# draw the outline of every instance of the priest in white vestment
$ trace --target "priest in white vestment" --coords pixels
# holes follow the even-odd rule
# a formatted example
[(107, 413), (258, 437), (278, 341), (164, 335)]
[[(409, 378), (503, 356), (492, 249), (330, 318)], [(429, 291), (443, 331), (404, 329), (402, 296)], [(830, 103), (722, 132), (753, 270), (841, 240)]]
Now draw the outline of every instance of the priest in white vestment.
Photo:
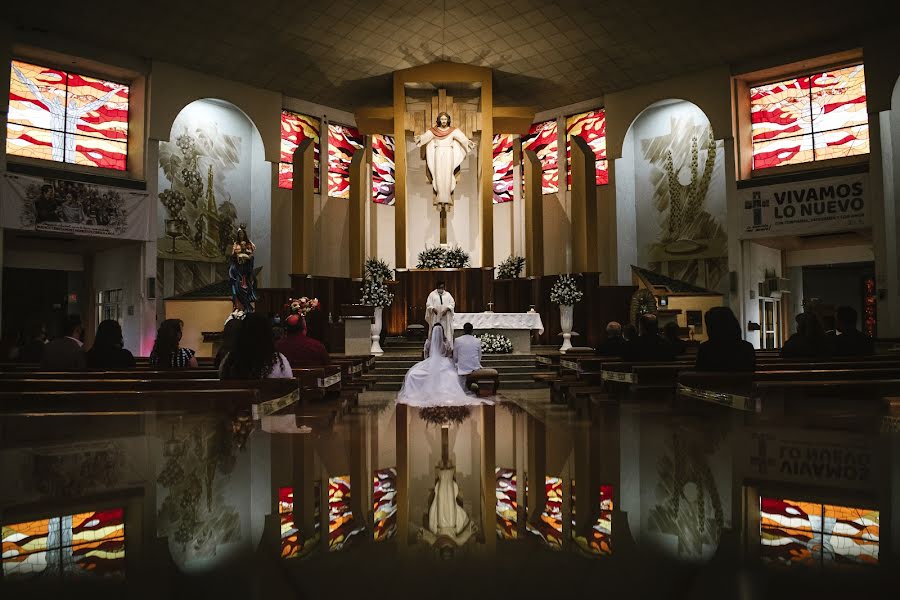
[(453, 318), (455, 306), (455, 302), (451, 294), (446, 291), (444, 281), (439, 281), (435, 290), (430, 293), (426, 302), (426, 307), (425, 318), (428, 325), (428, 334), (426, 338), (426, 347), (431, 337), (431, 332), (434, 325), (438, 323), (442, 325), (446, 341), (451, 350), (453, 346)]
[(455, 172), (465, 158), (468, 152), (475, 149), (476, 145), (474, 141), (470, 141), (459, 129), (451, 126), (451, 119), (449, 113), (442, 112), (438, 114), (436, 126), (432, 127), (421, 135), (414, 138), (414, 142), (418, 147), (425, 146), (426, 150), (426, 163), (432, 179), (432, 183), (435, 194), (434, 204), (438, 206), (452, 204), (452, 194), (455, 188), (456, 180)]

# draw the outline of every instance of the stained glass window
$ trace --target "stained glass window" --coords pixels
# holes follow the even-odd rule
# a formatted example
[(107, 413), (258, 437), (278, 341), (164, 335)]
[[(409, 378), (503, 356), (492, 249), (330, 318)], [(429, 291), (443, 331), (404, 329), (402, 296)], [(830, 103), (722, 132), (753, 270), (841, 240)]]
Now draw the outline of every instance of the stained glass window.
[(496, 532), (498, 538), (510, 540), (518, 538), (517, 519), (518, 521), (517, 478), (515, 469), (503, 468), (496, 468)]
[(11, 68), (6, 152), (11, 155), (125, 171), (127, 167), (127, 154), (129, 99), (129, 89), (127, 85), (18, 61), (12, 61)]
[(393, 537), (396, 532), (397, 509), (396, 484), (397, 472), (395, 468), (376, 470), (373, 478), (374, 490), (373, 498), (374, 520), (374, 528), (373, 537), (376, 542), (388, 540)]
[(751, 132), (753, 147), (753, 169), (760, 169), (869, 153), (869, 136), (867, 120), (865, 77), (863, 64), (850, 67), (829, 71), (751, 88)]
[(608, 183), (608, 163), (606, 154), (605, 109), (600, 109), (570, 116), (566, 119), (567, 161), (567, 189), (571, 189), (571, 136), (581, 137), (593, 151), (596, 161), (596, 185), (604, 185)]
[(572, 521), (573, 529), (573, 539), (579, 548), (586, 553), (595, 556), (607, 556), (612, 554), (611, 544), (612, 540), (611, 522), (613, 507), (613, 487), (609, 485), (601, 485), (599, 491), (599, 510), (597, 519), (592, 525), (588, 536), (579, 536), (575, 526), (576, 522), (576, 488), (574, 479), (571, 486)]
[(874, 565), (878, 563), (880, 531), (880, 516), (878, 510), (831, 505), (801, 501), (760, 497), (760, 553), (763, 561), (783, 565), (799, 565), (816, 566), (838, 564)]
[(319, 175), (320, 171), (320, 140), (319, 136), (320, 124), (316, 118), (283, 109), (281, 116), (281, 134), (279, 176), (279, 188), (292, 189), (293, 185), (293, 154), (300, 143), (307, 139), (311, 139), (314, 147), (314, 159), (313, 163), (314, 177), (314, 193), (319, 193), (320, 189)]
[(349, 198), (350, 165), (353, 155), (357, 150), (365, 148), (365, 138), (355, 127), (336, 124), (328, 124), (328, 196), (338, 198)]
[(558, 174), (558, 158), (557, 125), (556, 119), (533, 124), (526, 135), (522, 137), (522, 150), (533, 150), (541, 161), (542, 169), (542, 194), (556, 193), (559, 189)]
[(307, 556), (316, 546), (320, 538), (319, 532), (320, 528), (320, 497), (321, 485), (319, 481), (314, 484), (313, 535), (304, 537), (296, 522), (295, 517), (294, 488), (290, 487), (279, 488), (279, 498), (278, 511), (280, 520), (281, 558), (301, 558)]
[(375, 134), (372, 138), (372, 196), (373, 202), (382, 204), (393, 205), (395, 200), (395, 170), (394, 155), (395, 151), (394, 138), (390, 136)]
[(546, 476), (545, 481), (546, 502), (543, 510), (540, 515), (540, 521), (536, 525), (528, 524), (527, 530), (541, 539), (545, 545), (554, 550), (560, 550), (562, 546), (562, 533), (563, 529), (562, 504), (563, 498), (562, 479), (558, 477)]
[(4, 577), (17, 578), (28, 578), (38, 576), (80, 576), (89, 575), (110, 578), (124, 578), (125, 568), (125, 541), (124, 510), (118, 509), (80, 513), (2, 526), (2, 569)]
[(513, 171), (513, 164), (514, 160), (513, 147), (514, 136), (510, 134), (498, 134), (493, 137), (492, 161), (493, 165), (493, 200), (495, 204), (512, 201), (514, 195), (513, 188), (514, 184)]
[(348, 543), (353, 536), (364, 529), (357, 525), (353, 517), (350, 503), (351, 493), (350, 477), (345, 475), (329, 478), (328, 485), (329, 525), (329, 551), (341, 551)]

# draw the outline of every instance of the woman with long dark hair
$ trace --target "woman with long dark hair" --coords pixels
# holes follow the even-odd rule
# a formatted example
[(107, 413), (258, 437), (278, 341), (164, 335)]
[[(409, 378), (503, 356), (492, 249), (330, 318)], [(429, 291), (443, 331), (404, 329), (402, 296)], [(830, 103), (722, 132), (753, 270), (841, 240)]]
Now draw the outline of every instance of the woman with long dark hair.
[(219, 368), (220, 379), (246, 379), (291, 378), (293, 374), (288, 360), (280, 353), (276, 351), (271, 326), (268, 319), (261, 314), (251, 313), (244, 317), (238, 331), (234, 347), (224, 358)]
[(135, 359), (131, 352), (124, 348), (122, 329), (118, 321), (109, 319), (103, 321), (98, 325), (93, 346), (86, 354), (88, 368), (95, 369), (127, 369), (135, 366)]
[(704, 318), (707, 332), (708, 340), (700, 345), (697, 354), (695, 368), (699, 371), (753, 371), (755, 367), (755, 350), (752, 345), (741, 338), (741, 329), (740, 324), (731, 309), (727, 307), (714, 307), (707, 312)]
[(179, 319), (166, 319), (160, 325), (154, 345), (149, 358), (149, 365), (165, 369), (170, 368), (178, 369), (187, 368), (197, 368), (198, 365), (194, 350), (180, 347), (180, 342), (182, 338), (183, 321)]
[(225, 357), (235, 348), (238, 332), (242, 323), (242, 319), (232, 318), (225, 323), (222, 335), (222, 342), (216, 354), (214, 361), (214, 366), (218, 369), (221, 365)]

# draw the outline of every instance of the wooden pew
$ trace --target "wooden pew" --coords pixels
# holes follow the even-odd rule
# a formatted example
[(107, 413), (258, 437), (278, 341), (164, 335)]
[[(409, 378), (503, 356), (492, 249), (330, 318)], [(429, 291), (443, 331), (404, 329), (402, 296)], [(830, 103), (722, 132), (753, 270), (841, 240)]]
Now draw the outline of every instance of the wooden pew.
[[(53, 382), (58, 386), (81, 383), (81, 390), (0, 390), (0, 412), (7, 414), (107, 414), (112, 413), (177, 410), (230, 412), (242, 409), (249, 410), (254, 419), (276, 412), (297, 403), (299, 395), (296, 383), (289, 379), (271, 379), (247, 382), (207, 381), (197, 389), (185, 390), (166, 387), (169, 382), (148, 382), (137, 385), (135, 381), (91, 380), (68, 382)], [(177, 380), (179, 386), (184, 384), (184, 380)]]

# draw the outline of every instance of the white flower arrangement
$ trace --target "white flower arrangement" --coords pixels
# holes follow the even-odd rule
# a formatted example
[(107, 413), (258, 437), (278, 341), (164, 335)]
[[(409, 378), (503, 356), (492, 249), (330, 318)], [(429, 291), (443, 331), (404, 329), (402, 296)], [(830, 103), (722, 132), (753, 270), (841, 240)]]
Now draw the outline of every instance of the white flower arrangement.
[(511, 353), (513, 350), (513, 344), (509, 338), (501, 334), (484, 333), (476, 337), (480, 340), (482, 352), (484, 354), (500, 354)]
[(375, 257), (370, 257), (365, 261), (364, 268), (364, 279), (380, 282), (393, 279), (393, 271), (385, 260)]
[(583, 292), (578, 289), (575, 279), (570, 275), (564, 274), (559, 276), (557, 280), (553, 285), (550, 292), (550, 301), (559, 305), (573, 305), (583, 299)]
[(389, 291), (387, 286), (383, 281), (379, 281), (372, 279), (364, 279), (361, 288), (361, 303), (365, 305), (380, 307), (384, 308), (389, 307), (392, 303), (394, 295)]
[(511, 279), (518, 278), (524, 269), (526, 262), (525, 256), (511, 255), (503, 261), (502, 261), (498, 268), (497, 279)]
[(455, 268), (464, 268), (470, 264), (470, 257), (468, 253), (460, 247), (456, 246), (448, 249), (441, 247), (433, 247), (425, 249), (418, 254), (416, 269), (422, 269)]

